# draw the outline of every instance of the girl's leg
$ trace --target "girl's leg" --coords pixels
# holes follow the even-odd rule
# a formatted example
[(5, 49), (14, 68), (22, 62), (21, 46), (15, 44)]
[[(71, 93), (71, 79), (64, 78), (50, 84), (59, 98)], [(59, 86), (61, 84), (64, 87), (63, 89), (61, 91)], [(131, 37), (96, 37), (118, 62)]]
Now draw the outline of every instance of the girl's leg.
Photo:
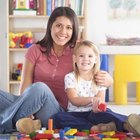
[(95, 125), (102, 123), (116, 122), (115, 123), (116, 127), (118, 131), (124, 131), (124, 122), (126, 121), (127, 117), (127, 116), (117, 113), (114, 112), (109, 109), (108, 108), (106, 112), (94, 113), (92, 111), (88, 118), (89, 122), (90, 120), (92, 124)]
[(0, 90), (0, 113), (6, 109), (10, 106), (17, 100), (18, 96), (14, 95), (4, 91)]
[(54, 128), (60, 129), (61, 128), (67, 127), (76, 128), (79, 130), (86, 129), (90, 129), (92, 127), (92, 123), (87, 120), (87, 116), (89, 115), (89, 112), (61, 112), (59, 113), (58, 113), (53, 116), (52, 117), (54, 125)]

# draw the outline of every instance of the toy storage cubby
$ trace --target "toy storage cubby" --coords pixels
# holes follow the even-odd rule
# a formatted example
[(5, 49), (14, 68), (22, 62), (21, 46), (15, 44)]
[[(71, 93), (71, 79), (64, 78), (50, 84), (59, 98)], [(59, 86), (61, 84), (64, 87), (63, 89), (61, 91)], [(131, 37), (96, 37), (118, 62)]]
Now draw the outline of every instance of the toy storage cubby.
[[(32, 34), (33, 42), (35, 42), (43, 37), (45, 33), (45, 29), (48, 18), (47, 16), (16, 16), (10, 15), (9, 18), (9, 32), (15, 33), (15, 34), (27, 32), (31, 32)], [(12, 75), (16, 72), (14, 71), (18, 71), (18, 66), (19, 64), (23, 64), (25, 52), (26, 52), (28, 48), (23, 48), (18, 46), (20, 45), (19, 43), (17, 47), (9, 47), (9, 89), (8, 89), (10, 93), (18, 94), (18, 89), (20, 82), (20, 78), (15, 79)], [(10, 46), (10, 41), (9, 44)]]
[[(47, 22), (49, 17), (49, 16), (42, 15), (30, 16), (29, 15), (27, 16), (21, 15), (23, 16), (15, 15), (8, 15), (8, 35), (10, 32), (15, 33), (32, 32), (33, 42), (35, 42), (43, 38), (46, 31)], [(20, 78), (19, 76), (18, 80), (13, 79), (13, 73), (14, 73), (16, 68), (15, 67), (21, 64), (23, 64), (25, 52), (26, 52), (28, 48), (14, 47), (10, 47), (10, 43), (11, 43), (7, 37), (8, 47), (8, 59), (7, 66), (9, 66), (7, 71), (8, 81), (7, 91), (13, 94), (19, 95), (18, 94), (20, 82)], [(85, 39), (86, 37), (86, 0), (85, 0), (83, 5), (84, 7), (84, 13), (82, 16), (78, 16), (79, 22), (79, 38)], [(8, 8), (10, 6), (8, 2), (7, 5)], [(14, 77), (16, 76), (15, 74)], [(8, 12), (9, 14), (9, 11)]]

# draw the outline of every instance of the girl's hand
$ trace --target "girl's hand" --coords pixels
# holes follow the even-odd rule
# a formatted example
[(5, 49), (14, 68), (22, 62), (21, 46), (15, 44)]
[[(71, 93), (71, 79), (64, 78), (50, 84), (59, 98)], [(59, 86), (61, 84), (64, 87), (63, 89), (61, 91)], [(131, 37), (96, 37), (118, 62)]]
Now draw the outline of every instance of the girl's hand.
[(94, 113), (103, 112), (98, 108), (99, 104), (103, 103), (102, 102), (101, 99), (97, 97), (94, 97), (92, 101), (92, 109)]

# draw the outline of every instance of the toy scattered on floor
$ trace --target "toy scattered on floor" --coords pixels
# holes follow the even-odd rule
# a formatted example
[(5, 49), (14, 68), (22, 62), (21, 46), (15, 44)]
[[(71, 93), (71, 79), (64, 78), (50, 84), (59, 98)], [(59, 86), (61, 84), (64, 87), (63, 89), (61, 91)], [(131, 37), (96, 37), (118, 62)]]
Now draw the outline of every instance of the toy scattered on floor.
[[(77, 129), (72, 128), (68, 130), (69, 132), (67, 133), (67, 130), (65, 133), (65, 127), (64, 129), (60, 129), (58, 132), (60, 133), (55, 133), (55, 129), (53, 134), (48, 134), (44, 132), (34, 132), (29, 135), (20, 135), (19, 133), (18, 138), (18, 140), (138, 140), (138, 139), (140, 140), (140, 138), (136, 138), (131, 135), (127, 134), (128, 133), (118, 132), (114, 132), (114, 131), (102, 133), (98, 132), (93, 132), (93, 131), (88, 134), (82, 131), (79, 132)], [(76, 130), (74, 134), (73, 131), (73, 130)], [(72, 133), (71, 132), (69, 131), (72, 131)], [(73, 133), (73, 135), (71, 134)], [(70, 132), (70, 135), (69, 133)]]
[(51, 119), (49, 119), (48, 124), (48, 129), (44, 128), (44, 127), (40, 130), (35, 131), (37, 132), (32, 132), (32, 133), (28, 135), (24, 134), (20, 134), (17, 136), (18, 140), (140, 140), (140, 138), (135, 138), (132, 133), (116, 132), (115, 131), (105, 132), (98, 132), (86, 130), (79, 131), (75, 128), (66, 127), (63, 129), (57, 130), (53, 130), (53, 120)]

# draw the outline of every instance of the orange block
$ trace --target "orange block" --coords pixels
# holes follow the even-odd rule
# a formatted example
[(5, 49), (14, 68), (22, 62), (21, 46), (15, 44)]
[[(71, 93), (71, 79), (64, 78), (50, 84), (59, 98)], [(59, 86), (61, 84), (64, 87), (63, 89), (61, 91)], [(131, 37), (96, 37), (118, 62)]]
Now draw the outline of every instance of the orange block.
[(50, 119), (48, 121), (48, 130), (53, 130), (53, 121), (54, 120)]

